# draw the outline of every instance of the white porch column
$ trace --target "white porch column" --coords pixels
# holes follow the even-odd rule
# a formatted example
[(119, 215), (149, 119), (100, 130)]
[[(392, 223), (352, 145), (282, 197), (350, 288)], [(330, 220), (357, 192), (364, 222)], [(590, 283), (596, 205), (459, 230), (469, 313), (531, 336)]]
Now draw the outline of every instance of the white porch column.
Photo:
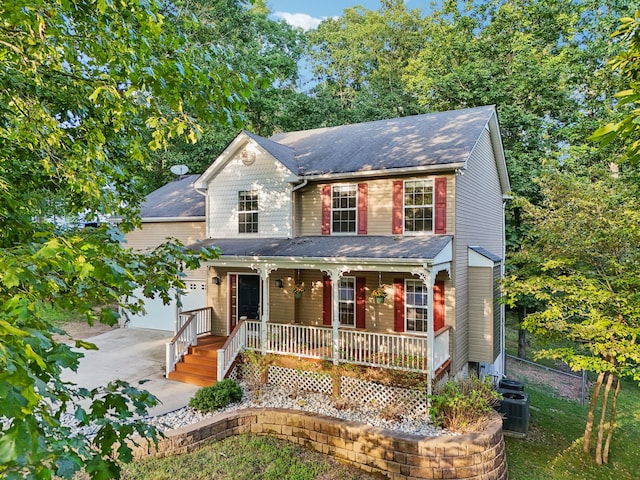
[(427, 393), (430, 397), (432, 393), (432, 385), (435, 374), (434, 364), (435, 360), (434, 350), (435, 346), (435, 342), (433, 310), (433, 293), (435, 281), (435, 274), (429, 269), (419, 269), (411, 272), (412, 274), (420, 277), (427, 291)]
[(334, 364), (338, 364), (339, 358), (339, 328), (340, 324), (339, 311), (339, 283), (344, 273), (344, 269), (337, 269), (335, 270), (329, 270), (326, 272), (331, 279), (332, 295), (332, 358)]
[(261, 322), (260, 337), (260, 349), (264, 355), (267, 345), (267, 326), (270, 317), (269, 284), (270, 273), (278, 268), (268, 266), (264, 266), (255, 268), (260, 276), (262, 288), (261, 301), (261, 311), (260, 318)]

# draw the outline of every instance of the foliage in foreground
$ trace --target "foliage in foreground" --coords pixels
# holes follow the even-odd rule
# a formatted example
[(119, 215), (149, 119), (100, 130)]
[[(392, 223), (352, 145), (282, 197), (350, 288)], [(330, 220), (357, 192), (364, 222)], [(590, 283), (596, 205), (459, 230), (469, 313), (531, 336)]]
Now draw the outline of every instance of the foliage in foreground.
[(234, 436), (218, 442), (213, 442), (193, 453), (159, 459), (150, 459), (132, 463), (125, 467), (123, 478), (130, 480), (268, 480), (312, 480), (316, 479), (329, 480), (362, 480), (376, 478), (353, 468), (342, 465), (333, 459), (291, 443), (273, 438), (247, 435)]
[[(593, 424), (597, 421), (597, 435), (595, 456), (597, 463), (607, 463), (609, 447), (615, 426), (616, 402), (621, 378), (628, 377), (640, 382), (640, 348), (638, 341), (640, 330), (640, 229), (640, 193), (632, 182), (627, 182), (625, 176), (616, 177), (607, 172), (593, 170), (590, 177), (582, 177), (551, 170), (541, 181), (544, 202), (542, 207), (528, 206), (528, 212), (535, 225), (522, 253), (531, 263), (539, 266), (536, 273), (526, 278), (511, 277), (507, 284), (507, 293), (532, 295), (545, 307), (527, 316), (523, 325), (540, 340), (556, 343), (539, 352), (539, 356), (565, 361), (574, 371), (584, 370), (596, 372), (598, 376), (584, 433), (583, 449), (589, 451)], [(602, 391), (604, 408), (599, 418), (595, 418), (595, 405)]]
[(450, 380), (442, 386), (436, 388), (430, 399), (430, 415), (434, 425), (443, 427), (449, 430), (457, 432), (465, 432), (480, 431), (495, 412), (493, 408), (501, 396), (493, 389), (489, 377), (482, 380), (472, 377), (460, 380), (461, 381)]
[(204, 412), (211, 412), (224, 407), (232, 403), (242, 400), (242, 389), (233, 379), (224, 379), (211, 386), (204, 387), (198, 390), (194, 396), (189, 402), (189, 407)]
[[(76, 349), (96, 348), (79, 340), (73, 349), (54, 340), (53, 333), (62, 333), (49, 318), (50, 311), (74, 311), (91, 323), (98, 320), (112, 325), (118, 318), (109, 306), (95, 312), (95, 305), (121, 306), (140, 312), (142, 305), (129, 299), (141, 284), (145, 295), (169, 301), (173, 292), (184, 288), (183, 268), (193, 268), (214, 252), (194, 254), (173, 243), (141, 255), (121, 247), (122, 234), (139, 224), (140, 185), (135, 179), (147, 168), (151, 152), (182, 135), (195, 142), (201, 132), (199, 121), (225, 125), (236, 118), (252, 85), (249, 80), (229, 68), (224, 49), (192, 48), (184, 33), (195, 17), (160, 0), (80, 1), (42, 0), (35, 2), (0, 2), (0, 213), (0, 455), (0, 475), (3, 479), (69, 477), (82, 468), (94, 479), (118, 478), (120, 462), (129, 460), (131, 453), (125, 438), (135, 432), (153, 438), (153, 430), (140, 423), (129, 423), (133, 416), (140, 416), (155, 401), (149, 394), (120, 383), (91, 391), (61, 381), (63, 369), (76, 370), (82, 354)], [(81, 228), (71, 222), (55, 223), (61, 217), (91, 221), (111, 216), (120, 217), (120, 229), (105, 225), (95, 228)], [(73, 433), (63, 420), (68, 412), (82, 424), (99, 425), (96, 437)]]

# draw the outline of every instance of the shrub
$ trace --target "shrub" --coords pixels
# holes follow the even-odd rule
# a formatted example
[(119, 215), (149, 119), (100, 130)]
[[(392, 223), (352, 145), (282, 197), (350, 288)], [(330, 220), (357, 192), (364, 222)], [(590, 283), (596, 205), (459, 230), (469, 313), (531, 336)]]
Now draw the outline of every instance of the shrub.
[(498, 402), (501, 396), (493, 389), (489, 379), (482, 380), (475, 378), (468, 378), (458, 381), (450, 380), (442, 386), (436, 388), (430, 399), (430, 415), (434, 425), (443, 427), (452, 431), (461, 432), (480, 431), (493, 414), (493, 408)]
[(242, 391), (240, 386), (234, 381), (230, 379), (226, 379), (216, 383), (212, 386), (204, 387), (197, 391), (195, 395), (189, 402), (189, 407), (204, 412), (210, 412), (226, 406), (232, 403), (242, 400)]

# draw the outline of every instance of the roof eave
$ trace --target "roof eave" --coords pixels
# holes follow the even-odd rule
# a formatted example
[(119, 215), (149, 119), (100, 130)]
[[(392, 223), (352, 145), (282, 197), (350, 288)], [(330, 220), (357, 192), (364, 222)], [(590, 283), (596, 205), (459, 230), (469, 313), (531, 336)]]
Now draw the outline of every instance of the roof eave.
[(409, 175), (419, 173), (450, 173), (465, 167), (466, 162), (456, 162), (454, 163), (407, 167), (393, 168), (374, 170), (363, 170), (351, 172), (301, 175), (301, 177), (309, 181), (324, 180), (333, 180), (368, 177), (381, 177), (393, 175)]

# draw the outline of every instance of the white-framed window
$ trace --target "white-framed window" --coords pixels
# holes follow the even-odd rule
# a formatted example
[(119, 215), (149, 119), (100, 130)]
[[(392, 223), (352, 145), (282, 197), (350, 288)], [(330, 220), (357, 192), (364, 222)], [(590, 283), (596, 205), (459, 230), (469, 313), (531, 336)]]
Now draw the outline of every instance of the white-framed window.
[(404, 232), (433, 232), (433, 182), (430, 180), (406, 180), (404, 183), (403, 208), (404, 212)]
[(423, 333), (427, 332), (428, 298), (428, 289), (421, 280), (414, 280), (406, 279), (405, 284), (405, 331), (410, 332)]
[(238, 233), (258, 233), (258, 191), (238, 191)]
[(357, 185), (353, 184), (346, 184), (342, 185), (332, 185), (331, 216), (332, 233), (355, 233), (357, 224), (356, 222), (357, 216)]
[(356, 281), (355, 277), (342, 277), (339, 282), (339, 314), (340, 326), (347, 327), (355, 327), (356, 286)]

